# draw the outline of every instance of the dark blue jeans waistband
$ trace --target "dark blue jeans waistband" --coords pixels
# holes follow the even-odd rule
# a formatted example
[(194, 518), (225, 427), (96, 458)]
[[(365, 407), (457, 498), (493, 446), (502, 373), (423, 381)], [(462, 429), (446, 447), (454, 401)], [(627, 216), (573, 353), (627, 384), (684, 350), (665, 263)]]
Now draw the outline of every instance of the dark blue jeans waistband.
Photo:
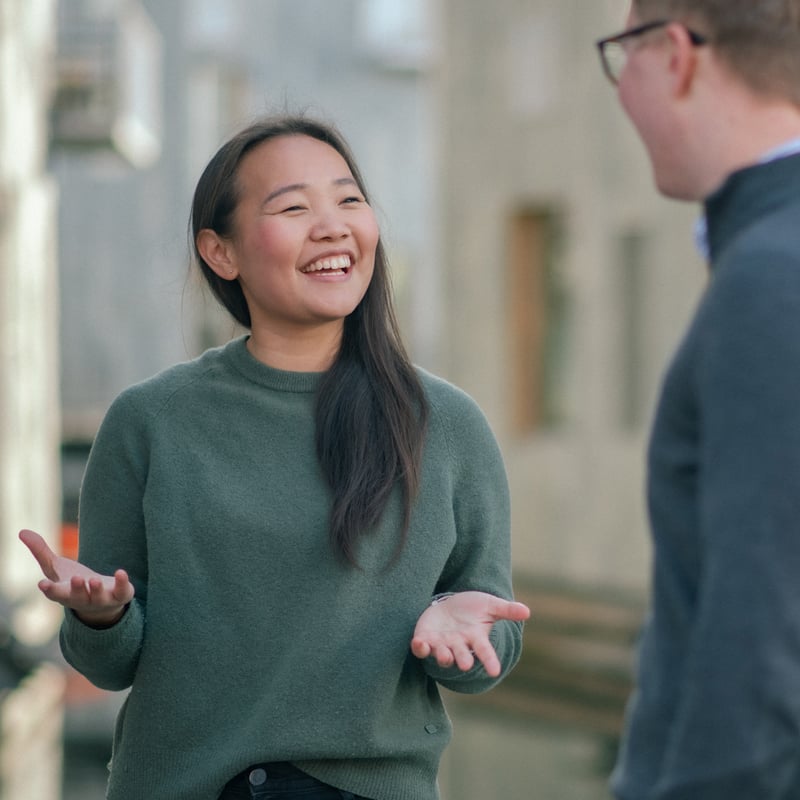
[(227, 784), (218, 800), (291, 800), (291, 798), (303, 798), (303, 800), (369, 800), (324, 783), (303, 772), (289, 762), (270, 762), (250, 766)]

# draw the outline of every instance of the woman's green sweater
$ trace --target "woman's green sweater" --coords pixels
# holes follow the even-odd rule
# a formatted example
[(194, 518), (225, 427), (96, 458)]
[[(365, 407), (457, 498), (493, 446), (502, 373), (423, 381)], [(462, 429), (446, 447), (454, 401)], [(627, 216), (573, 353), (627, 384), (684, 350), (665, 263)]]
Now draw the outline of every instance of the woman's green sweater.
[[(320, 374), (284, 372), (263, 365), (249, 354), (244, 337), (127, 390), (112, 405), (94, 443), (82, 490), (80, 518), (80, 561), (104, 574), (126, 568), (135, 586), (136, 598), (121, 621), (109, 630), (92, 630), (68, 612), (60, 636), (67, 660), (99, 687), (130, 691), (116, 724), (108, 797), (114, 800), (215, 800), (226, 781), (252, 763), (287, 760), (327, 783), (376, 800), (435, 800), (438, 763), (451, 731), (436, 684), (468, 694), (484, 691), (496, 683), (479, 665), (466, 673), (415, 658), (408, 649), (416, 622), (437, 592), (479, 590), (510, 599), (509, 499), (502, 459), (492, 433), (475, 403), (454, 386), (421, 371), (431, 410), (420, 494), (413, 510), (407, 546), (393, 563), (401, 522), (399, 494), (392, 499), (378, 530), (361, 541), (358, 568), (344, 565), (332, 552), (327, 530), (330, 496), (315, 455), (313, 406)], [(521, 625), (503, 621), (493, 626), (492, 639), (506, 675), (520, 655)]]

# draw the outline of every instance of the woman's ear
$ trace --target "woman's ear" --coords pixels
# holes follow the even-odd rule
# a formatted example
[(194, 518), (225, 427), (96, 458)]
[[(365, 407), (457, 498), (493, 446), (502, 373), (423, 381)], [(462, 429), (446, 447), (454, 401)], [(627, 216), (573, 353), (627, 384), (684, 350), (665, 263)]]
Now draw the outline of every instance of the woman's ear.
[(207, 265), (223, 280), (235, 280), (238, 276), (238, 271), (232, 257), (230, 242), (218, 235), (215, 231), (206, 228), (201, 230), (197, 235), (196, 244), (198, 252)]

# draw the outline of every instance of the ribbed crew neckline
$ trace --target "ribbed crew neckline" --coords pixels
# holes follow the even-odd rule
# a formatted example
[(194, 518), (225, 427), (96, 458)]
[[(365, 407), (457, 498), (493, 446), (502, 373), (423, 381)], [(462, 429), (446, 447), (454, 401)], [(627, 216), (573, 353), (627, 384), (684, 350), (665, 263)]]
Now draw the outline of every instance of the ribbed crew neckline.
[(300, 393), (312, 393), (316, 391), (325, 373), (321, 372), (297, 372), (278, 369), (265, 364), (254, 357), (247, 348), (247, 340), (251, 337), (247, 334), (233, 340), (223, 347), (222, 352), (223, 359), (242, 376), (251, 382), (278, 391)]

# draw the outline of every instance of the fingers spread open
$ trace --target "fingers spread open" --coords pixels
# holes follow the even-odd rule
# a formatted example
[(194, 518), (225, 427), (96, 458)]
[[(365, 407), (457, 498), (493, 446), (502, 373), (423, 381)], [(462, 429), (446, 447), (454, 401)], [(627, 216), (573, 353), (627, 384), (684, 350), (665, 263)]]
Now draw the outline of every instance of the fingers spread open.
[(455, 661), (455, 657), (451, 648), (445, 645), (440, 645), (434, 648), (434, 654), (439, 666), (446, 668), (452, 666)]
[(418, 658), (425, 659), (431, 654), (431, 648), (428, 642), (416, 636), (412, 639), (411, 646), (412, 653)]
[(468, 671), (474, 666), (475, 658), (471, 649), (464, 644), (462, 644), (453, 648), (454, 655), (456, 664), (461, 671)]
[(485, 637), (473, 644), (473, 651), (476, 658), (483, 664), (484, 668), (489, 675), (496, 678), (501, 672), (501, 665), (495, 651), (488, 638)]
[(119, 568), (114, 575), (114, 585), (112, 591), (112, 596), (118, 603), (127, 604), (134, 598), (134, 588), (126, 571)]

